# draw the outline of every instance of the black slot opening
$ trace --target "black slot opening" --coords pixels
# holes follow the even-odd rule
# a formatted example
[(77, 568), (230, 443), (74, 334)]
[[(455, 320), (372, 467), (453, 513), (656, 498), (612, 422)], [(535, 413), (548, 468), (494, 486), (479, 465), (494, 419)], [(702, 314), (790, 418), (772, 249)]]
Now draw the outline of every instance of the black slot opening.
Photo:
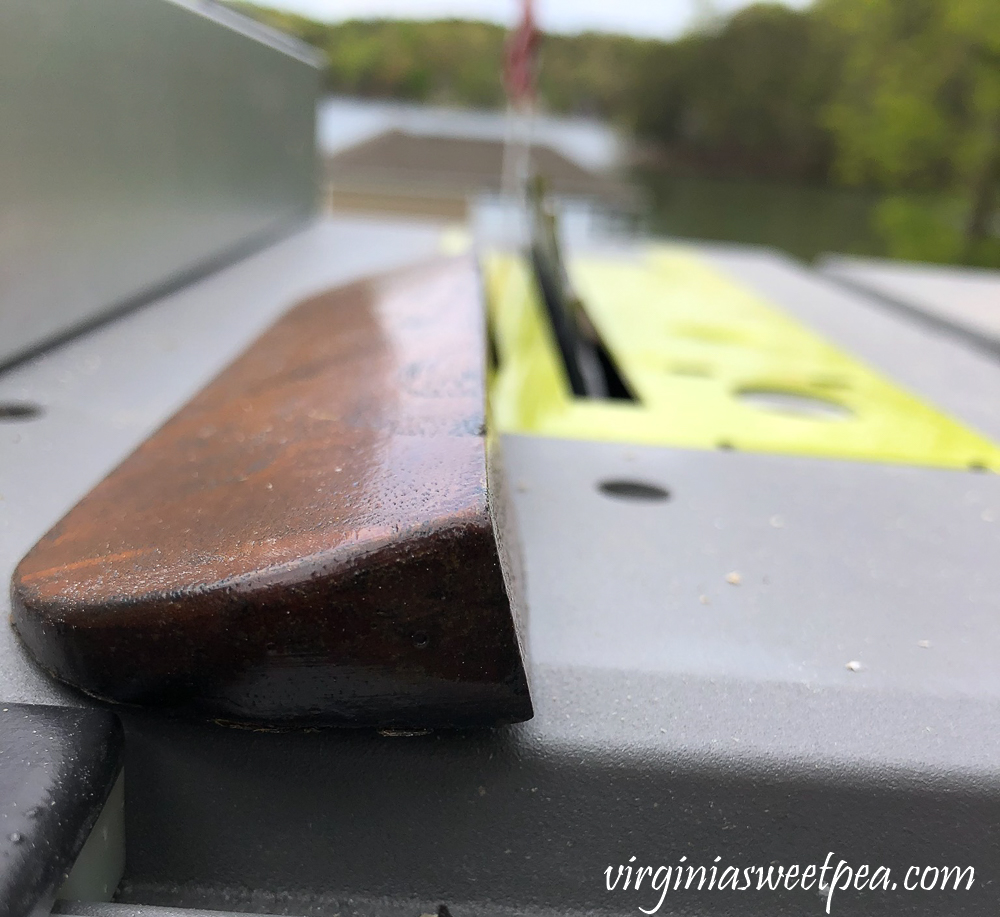
[(595, 351), (603, 372), (607, 391), (606, 397), (614, 400), (637, 401), (635, 394), (630, 390), (624, 378), (621, 374), (611, 354), (599, 337), (595, 343)]
[(496, 370), (500, 368), (500, 359), (495, 330), (492, 321), (488, 316), (485, 325), (487, 365), (489, 369)]
[(548, 257), (536, 244), (531, 251), (531, 260), (538, 289), (574, 396), (584, 398), (637, 401), (615, 361), (596, 328), (587, 318), (584, 304), (578, 299), (568, 294), (562, 266), (557, 260)]

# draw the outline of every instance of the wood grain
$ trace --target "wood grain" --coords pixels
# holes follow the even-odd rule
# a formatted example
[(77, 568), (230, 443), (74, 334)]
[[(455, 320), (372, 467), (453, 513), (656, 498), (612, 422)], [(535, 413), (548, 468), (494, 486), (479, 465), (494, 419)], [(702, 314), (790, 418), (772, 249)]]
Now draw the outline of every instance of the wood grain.
[(517, 624), (522, 609), (517, 562), (493, 517), (501, 514), (502, 492), (487, 478), (496, 445), (485, 433), (484, 318), (475, 263), (466, 258), (442, 260), (321, 294), (292, 309), (77, 505), (26, 555), (13, 576), (14, 627), (40, 664), (61, 680), (107, 701), (183, 708), (242, 723), (398, 727), (473, 726), (524, 720), (532, 714)]

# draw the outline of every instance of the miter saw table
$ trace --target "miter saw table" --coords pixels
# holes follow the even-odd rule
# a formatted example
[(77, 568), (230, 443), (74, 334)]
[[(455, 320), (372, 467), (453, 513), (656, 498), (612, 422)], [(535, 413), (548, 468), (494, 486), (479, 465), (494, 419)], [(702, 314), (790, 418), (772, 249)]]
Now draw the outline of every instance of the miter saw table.
[[(495, 730), (407, 735), (327, 731), (268, 733), (119, 709), (124, 726), (124, 822), (127, 863), (115, 904), (61, 902), (56, 912), (80, 917), (251, 912), (279, 914), (454, 914), (631, 913), (660, 899), (650, 888), (608, 890), (605, 870), (621, 865), (746, 867), (834, 862), (891, 867), (901, 880), (910, 866), (974, 866), (971, 891), (834, 891), (832, 907), (842, 914), (993, 913), (997, 900), (1000, 746), (993, 734), (1000, 706), (998, 603), (1000, 599), (1000, 484), (990, 471), (727, 449), (679, 448), (507, 433), (504, 452), (526, 564), (533, 721)], [(277, 244), (2, 374), (0, 401), (39, 407), (38, 415), (6, 418), (1, 428), (4, 575), (46, 528), (294, 300), (350, 278), (430, 256), (455, 239), (429, 224), (327, 218)], [(995, 442), (1000, 440), (1000, 365), (982, 354), (832, 284), (773, 252), (702, 245), (685, 251), (940, 411)], [(827, 893), (680, 889), (666, 895), (660, 914), (798, 914), (823, 911)], [(28, 660), (9, 628), (0, 629), (0, 695), (5, 703), (87, 707), (87, 699), (59, 687)], [(647, 244), (637, 240), (626, 251), (603, 245), (600, 258), (634, 260)]]
[[(995, 915), (1000, 897), (1000, 365), (978, 326), (956, 335), (955, 310), (893, 307), (853, 268), (847, 285), (768, 250), (615, 237), (567, 240), (563, 311), (551, 309), (560, 274), (516, 246), (424, 221), (315, 216), (314, 129), (318, 57), (310, 50), (202, 0), (8, 0), (0, 11), (4, 122), (19, 128), (1, 133), (0, 342), (0, 573), (15, 589), (0, 629), (0, 916), (219, 917), (241, 913), (375, 917), (626, 914), (699, 915)], [(29, 609), (21, 560), (44, 533), (46, 550), (66, 547), (65, 514), (293, 305), (346, 282), (449, 255), (466, 259), (467, 307), (490, 335), (456, 383), (429, 394), (476, 403), (476, 413), (436, 435), (499, 441), (511, 515), (501, 520), (475, 445), (476, 467), (462, 479), (479, 515), (453, 514), (451, 534), (502, 535), (522, 554), (527, 616), (505, 646), (520, 665), (515, 724), (476, 729), (420, 728), (421, 703), (379, 687), (381, 703), (407, 705), (407, 728), (228, 720), (176, 704), (165, 709), (99, 701), (71, 673), (84, 670), (102, 686), (126, 668), (139, 680), (168, 657), (114, 658), (128, 644), (67, 643), (64, 610), (100, 590), (104, 625), (138, 606), (116, 601), (115, 578), (137, 569), (136, 555), (105, 552), (99, 576), (60, 559), (61, 591)], [(198, 612), (169, 582), (161, 591), (164, 644), (175, 648)], [(294, 664), (323, 657), (286, 651), (283, 628), (253, 634), (264, 657)], [(426, 590), (441, 612), (462, 611), (464, 651), (478, 648), (474, 617), (455, 594)], [(375, 320), (366, 329), (389, 365), (398, 339)], [(408, 671), (431, 631), (405, 633)], [(430, 473), (411, 490), (449, 495), (449, 486)], [(99, 520), (130, 513), (99, 499), (88, 502)], [(393, 627), (393, 609), (374, 603), (373, 630)], [(59, 669), (32, 661), (44, 648), (60, 648)], [(375, 393), (384, 405), (404, 404), (390, 383)], [(246, 629), (233, 628), (233, 656), (246, 652)], [(5, 619), (23, 626), (39, 624), (23, 644)], [(260, 546), (253, 536), (236, 546), (248, 557)], [(52, 573), (34, 552), (36, 581)], [(343, 423), (313, 404), (317, 422)]]

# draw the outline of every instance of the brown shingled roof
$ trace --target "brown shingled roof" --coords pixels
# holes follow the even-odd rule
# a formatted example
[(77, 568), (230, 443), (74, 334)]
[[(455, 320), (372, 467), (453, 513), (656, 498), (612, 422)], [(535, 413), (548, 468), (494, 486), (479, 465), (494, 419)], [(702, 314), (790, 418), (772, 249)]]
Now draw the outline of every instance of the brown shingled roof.
[[(335, 187), (467, 195), (500, 191), (502, 186), (504, 144), (496, 140), (417, 135), (394, 129), (385, 132), (326, 158), (326, 178)], [(549, 147), (535, 145), (531, 153), (532, 172), (543, 175), (554, 195), (592, 198), (614, 207), (631, 209), (635, 199), (634, 191), (627, 185), (613, 178), (588, 170)]]

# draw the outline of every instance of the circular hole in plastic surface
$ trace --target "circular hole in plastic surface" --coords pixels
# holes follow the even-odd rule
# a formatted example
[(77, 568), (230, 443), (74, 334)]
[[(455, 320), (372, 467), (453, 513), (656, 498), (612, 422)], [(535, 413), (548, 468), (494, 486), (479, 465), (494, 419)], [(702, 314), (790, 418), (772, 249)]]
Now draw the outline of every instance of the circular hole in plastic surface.
[(27, 402), (0, 402), (0, 421), (5, 422), (14, 422), (35, 419), (41, 416), (43, 412), (42, 406)]
[(750, 387), (739, 390), (736, 394), (741, 401), (759, 410), (805, 418), (821, 420), (842, 420), (854, 416), (850, 410), (838, 402), (811, 394), (761, 387)]
[(633, 480), (615, 479), (602, 481), (598, 486), (598, 490), (603, 494), (613, 499), (636, 502), (664, 502), (670, 498), (670, 492), (655, 484)]

